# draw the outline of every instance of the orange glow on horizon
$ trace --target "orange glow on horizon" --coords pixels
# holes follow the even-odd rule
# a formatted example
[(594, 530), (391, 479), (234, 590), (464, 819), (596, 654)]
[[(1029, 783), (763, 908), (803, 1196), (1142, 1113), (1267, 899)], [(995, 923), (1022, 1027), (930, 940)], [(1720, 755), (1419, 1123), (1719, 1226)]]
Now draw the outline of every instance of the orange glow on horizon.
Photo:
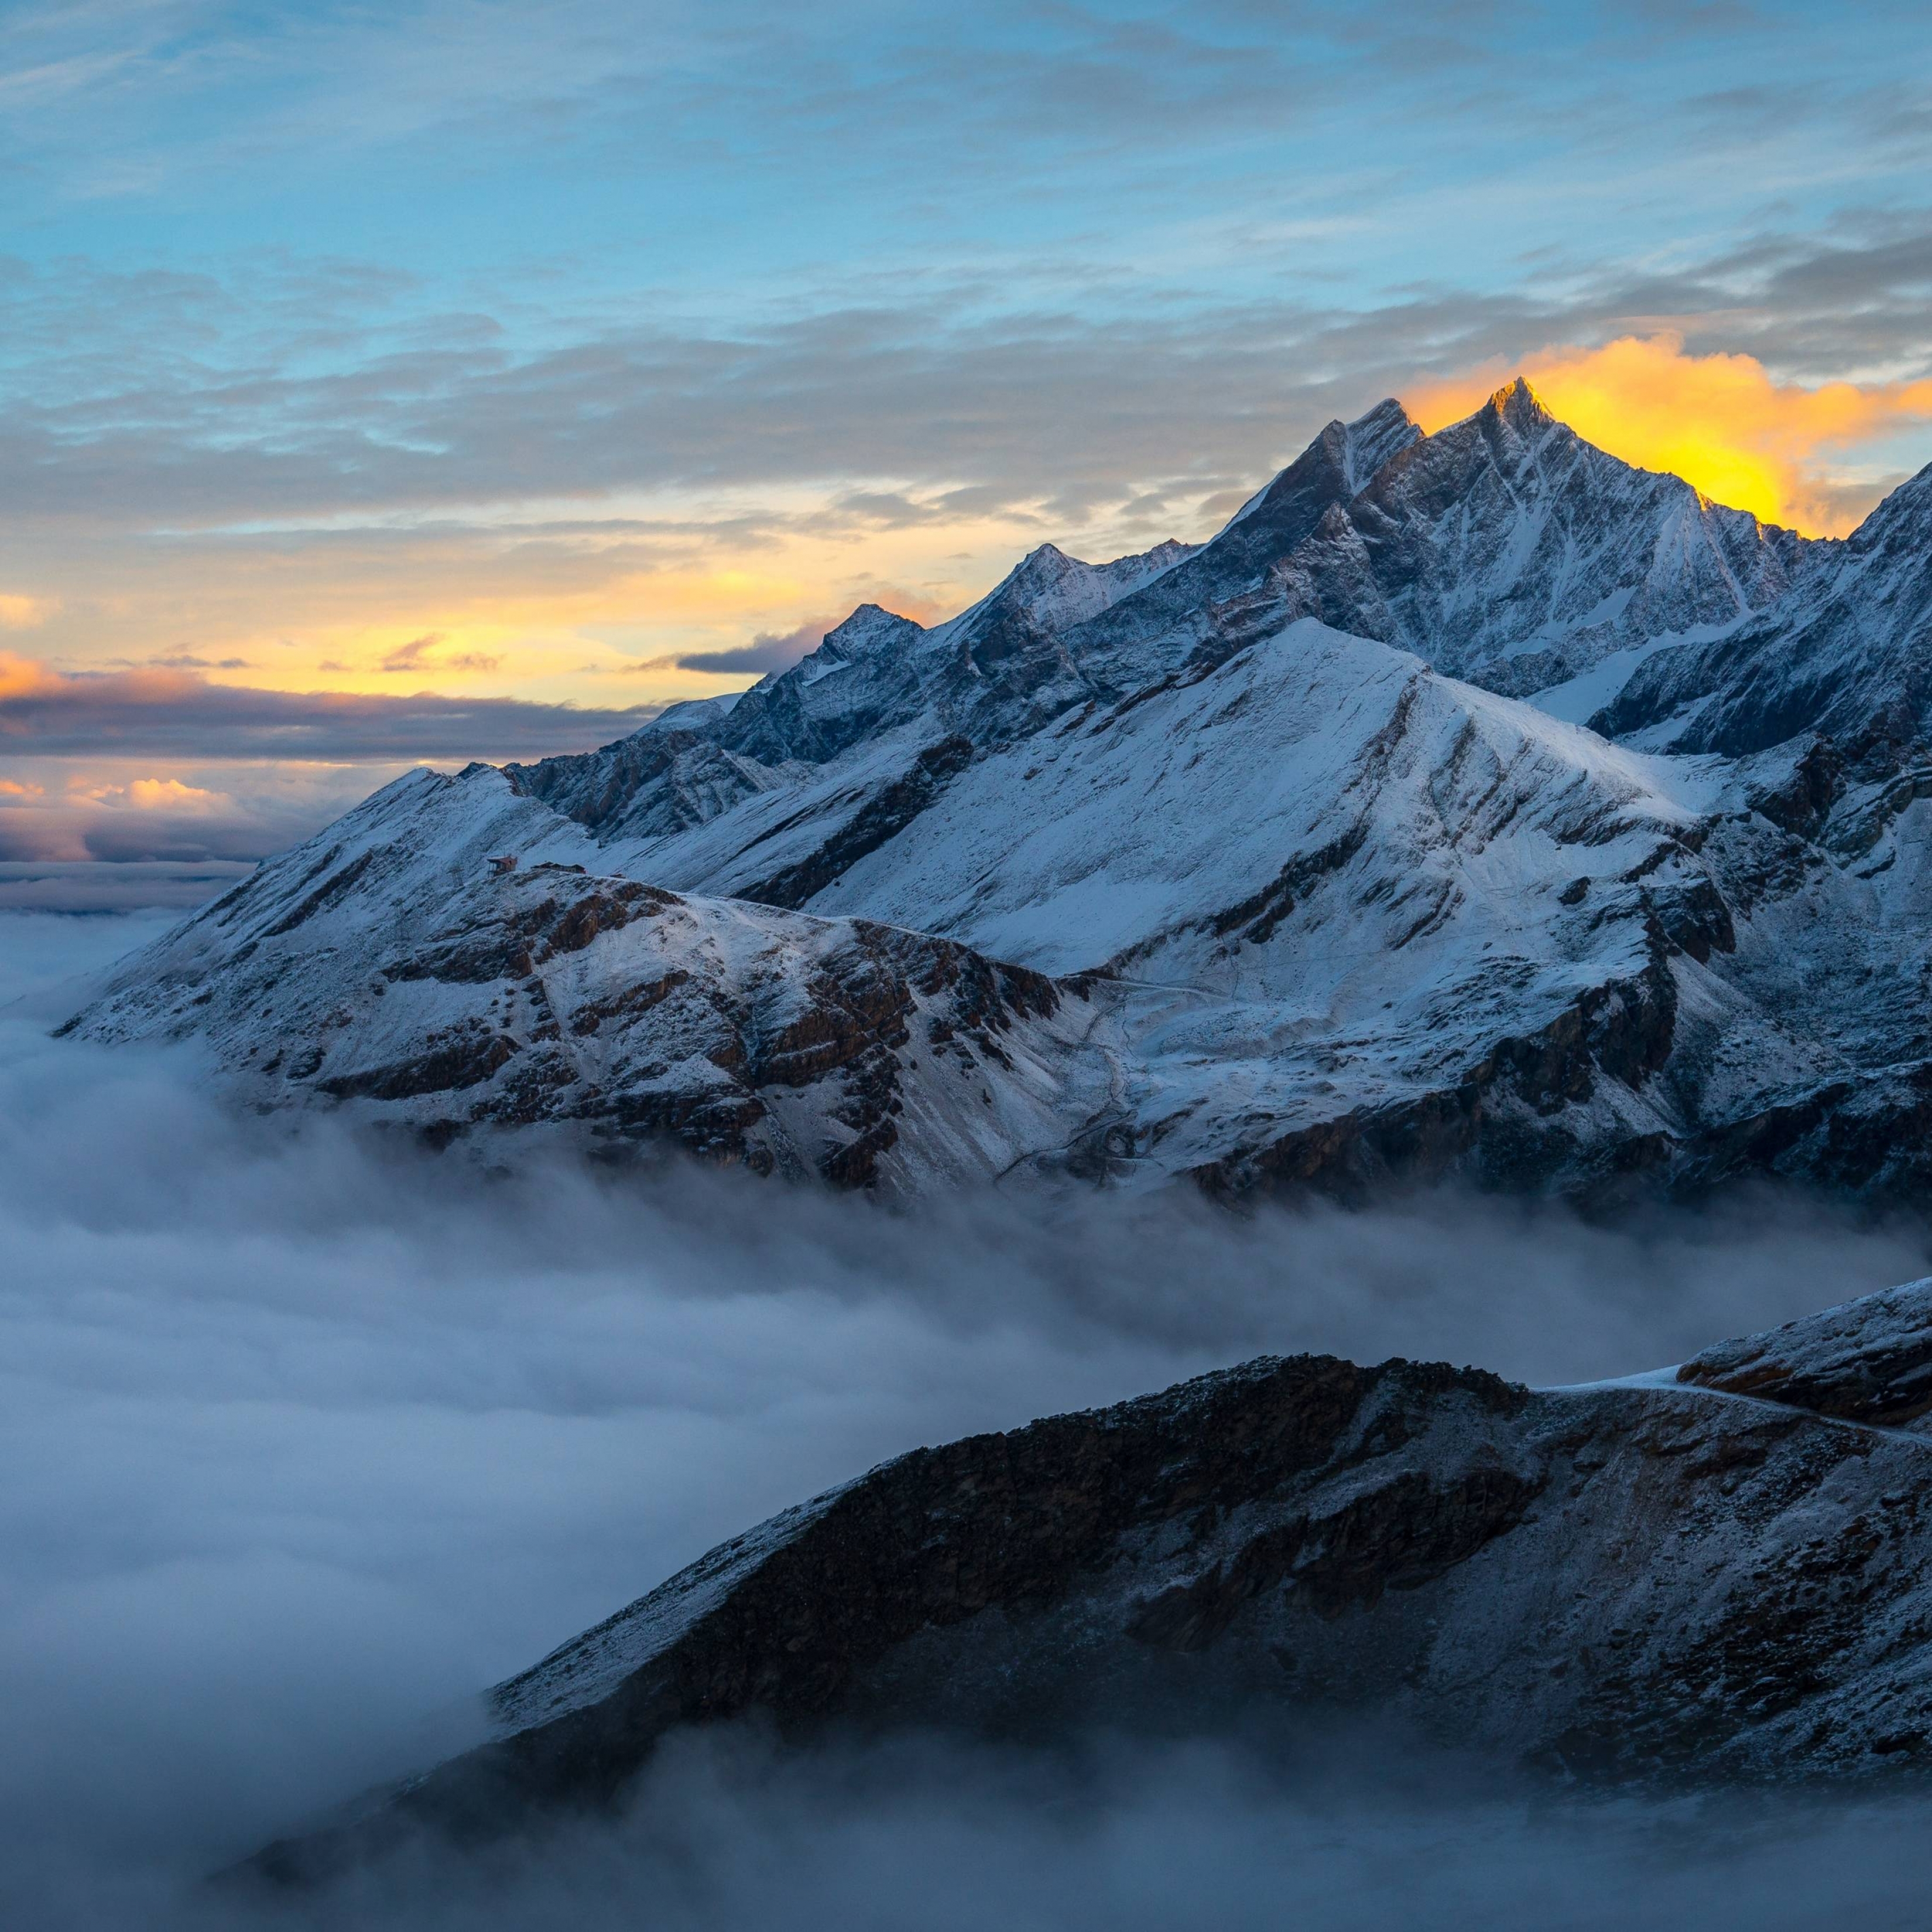
[[(1775, 382), (1756, 358), (1742, 354), (1688, 355), (1678, 336), (1664, 333), (1652, 338), (1624, 337), (1597, 349), (1550, 348), (1525, 360), (1519, 368), (1547, 410), (1590, 442), (1640, 467), (1674, 472), (1710, 499), (1812, 535), (1843, 535), (1857, 522), (1823, 468), (1831, 455), (1852, 443), (1932, 416), (1932, 382), (1863, 386), (1842, 381), (1813, 388)], [(1473, 413), (1500, 385), (1498, 365), (1420, 387), (1408, 400), (1411, 413), (1426, 432)]]

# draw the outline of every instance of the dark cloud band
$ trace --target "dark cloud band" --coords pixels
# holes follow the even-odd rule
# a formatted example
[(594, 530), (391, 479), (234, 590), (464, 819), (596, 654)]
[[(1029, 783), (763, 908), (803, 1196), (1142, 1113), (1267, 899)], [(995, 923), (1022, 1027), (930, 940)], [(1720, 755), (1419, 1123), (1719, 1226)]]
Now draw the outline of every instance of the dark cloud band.
[(499, 760), (593, 748), (635, 730), (663, 707), (656, 704), (604, 710), (502, 698), (458, 698), (424, 693), (404, 697), (265, 690), (212, 684), (190, 673), (48, 676), (22, 693), (0, 696), (0, 755), (282, 760), (332, 762)]

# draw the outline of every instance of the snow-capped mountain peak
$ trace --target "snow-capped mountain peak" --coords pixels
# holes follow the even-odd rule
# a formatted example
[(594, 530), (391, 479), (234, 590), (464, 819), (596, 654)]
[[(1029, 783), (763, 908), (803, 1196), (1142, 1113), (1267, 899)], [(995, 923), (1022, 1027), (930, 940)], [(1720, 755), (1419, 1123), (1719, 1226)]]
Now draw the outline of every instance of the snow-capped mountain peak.
[[(1809, 543), (1589, 445), (1519, 381), (1428, 436), (1392, 401), (1324, 429), (1214, 538), (1094, 564), (1043, 544), (958, 616), (930, 626), (863, 604), (800, 662), (736, 698), (682, 706), (602, 752), (396, 788), (264, 874), (248, 902), (156, 949), (82, 1022), (103, 1038), (185, 1030), (212, 1044), (254, 1096), (379, 1108), (441, 1133), (522, 1119), (652, 1122), (692, 1144), (858, 1180), (1063, 1172), (1148, 1181), (1184, 1172), (1219, 1190), (1293, 1181), (1347, 1191), (1388, 1172), (1597, 1190), (1654, 1168), (1676, 1183), (1766, 1166), (1866, 1189), (1932, 1188), (1920, 1117), (1932, 1084), (1932, 1016), (1915, 961), (1932, 946), (1932, 755), (1919, 741), (1932, 695), (1932, 472), (1897, 494), (1846, 544)], [(1575, 724), (1630, 680), (1610, 728), (1652, 734), (1639, 748)], [(1840, 718), (1864, 740), (1760, 748)], [(1654, 756), (1658, 734), (1750, 759)]]
[(1519, 435), (1534, 436), (1562, 425), (1547, 409), (1528, 379), (1519, 375), (1492, 393), (1483, 408)]

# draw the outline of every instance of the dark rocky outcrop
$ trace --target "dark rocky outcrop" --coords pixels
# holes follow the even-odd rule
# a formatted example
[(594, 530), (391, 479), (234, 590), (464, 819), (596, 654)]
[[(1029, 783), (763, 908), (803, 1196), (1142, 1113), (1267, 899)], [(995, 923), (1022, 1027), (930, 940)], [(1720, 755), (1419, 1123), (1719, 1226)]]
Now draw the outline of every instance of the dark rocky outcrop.
[(1834, 1307), (1762, 1334), (1720, 1344), (1702, 1352), (1678, 1370), (1679, 1381), (1863, 1423), (1900, 1426), (1932, 1412), (1932, 1282), (1921, 1281)]
[(1534, 1393), (1476, 1370), (1394, 1360), (1369, 1369), (1324, 1356), (1263, 1359), (1140, 1400), (910, 1454), (722, 1547), (492, 1694), (500, 1735), (319, 1832), (270, 1846), (247, 1868), (256, 1878), (317, 1880), (420, 1829), (471, 1841), (614, 1802), (670, 1731), (760, 1714), (795, 1742), (822, 1730), (938, 1725), (1050, 1739), (1087, 1720), (1208, 1730), (1261, 1708), (1378, 1710), (1459, 1742), (1589, 1778), (1873, 1777), (1913, 1764), (1932, 1737), (1932, 1442), (1863, 1421), (1924, 1406), (1932, 1284), (1922, 1283), (1700, 1356), (1682, 1377)]

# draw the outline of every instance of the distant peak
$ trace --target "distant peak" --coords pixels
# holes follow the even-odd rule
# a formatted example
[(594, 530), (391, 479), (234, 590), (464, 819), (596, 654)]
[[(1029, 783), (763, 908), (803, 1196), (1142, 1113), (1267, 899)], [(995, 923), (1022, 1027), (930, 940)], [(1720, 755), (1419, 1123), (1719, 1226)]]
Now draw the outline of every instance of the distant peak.
[(1404, 405), (1396, 398), (1385, 398), (1344, 427), (1347, 434), (1352, 436), (1384, 429), (1414, 427)]
[(824, 635), (820, 648), (832, 647), (836, 655), (838, 650), (902, 632), (916, 632), (924, 628), (912, 620), (892, 611), (870, 600), (858, 605), (848, 616)]
[(1539, 428), (1556, 422), (1526, 379), (1520, 376), (1491, 395), (1487, 407), (1504, 421), (1519, 428)]
[(1342, 447), (1342, 466), (1346, 487), (1352, 494), (1360, 491), (1390, 458), (1420, 438), (1422, 433), (1399, 400), (1389, 397), (1346, 425), (1340, 425)]

